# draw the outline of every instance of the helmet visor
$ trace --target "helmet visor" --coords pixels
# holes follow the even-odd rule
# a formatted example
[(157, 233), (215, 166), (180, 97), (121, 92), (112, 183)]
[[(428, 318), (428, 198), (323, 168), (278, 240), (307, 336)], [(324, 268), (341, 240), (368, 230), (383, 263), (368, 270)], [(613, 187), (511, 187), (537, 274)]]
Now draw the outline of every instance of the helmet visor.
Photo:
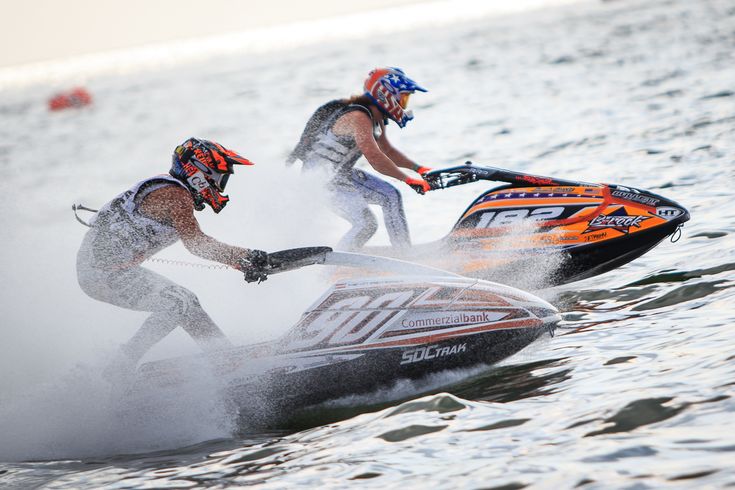
[(402, 108), (405, 109), (409, 106), (408, 105), (411, 94), (410, 92), (404, 92), (400, 94), (399, 103)]
[(215, 186), (220, 192), (224, 191), (228, 181), (231, 174), (229, 173), (225, 173), (223, 174), (215, 174), (213, 178)]

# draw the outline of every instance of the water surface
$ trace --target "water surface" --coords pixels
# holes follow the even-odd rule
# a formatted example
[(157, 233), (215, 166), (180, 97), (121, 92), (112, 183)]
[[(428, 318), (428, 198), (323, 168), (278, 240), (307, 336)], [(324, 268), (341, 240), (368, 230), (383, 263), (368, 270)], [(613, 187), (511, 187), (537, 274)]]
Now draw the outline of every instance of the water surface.
[[(49, 86), (18, 89), (0, 95), (0, 162), (6, 206), (1, 221), (7, 232), (2, 268), (4, 328), (9, 340), (1, 366), (5, 377), (0, 408), (0, 484), (7, 487), (77, 488), (214, 487), (257, 485), (268, 488), (362, 485), (366, 487), (521, 488), (720, 488), (735, 485), (733, 428), (735, 364), (732, 336), (735, 266), (733, 191), (735, 136), (735, 6), (727, 0), (597, 1), (510, 17), (481, 19), (438, 30), (424, 29), (358, 42), (328, 44), (276, 54), (213, 58), (211, 62), (88, 80), (97, 102), (88, 110), (49, 115), (43, 105)], [(665, 242), (632, 264), (589, 280), (538, 293), (565, 312), (558, 332), (499, 365), (443, 375), (417, 395), (416, 386), (406, 382), (371, 395), (345, 399), (289, 416), (282, 426), (259, 432), (234, 421), (228, 412), (210, 404), (205, 388), (160, 403), (162, 412), (122, 428), (94, 367), (141, 322), (141, 316), (96, 303), (76, 290), (72, 258), (83, 233), (67, 209), (75, 200), (97, 205), (143, 176), (166, 170), (171, 147), (191, 134), (209, 137), (237, 149), (257, 163), (230, 180), (232, 202), (220, 216), (202, 215), (205, 231), (229, 241), (270, 250), (302, 245), (333, 244), (346, 227), (325, 210), (315, 184), (282, 163), (311, 111), (323, 101), (356, 91), (366, 68), (381, 64), (401, 65), (431, 92), (413, 97), (416, 119), (402, 132), (389, 128), (391, 140), (423, 164), (436, 167), (466, 160), (570, 179), (619, 183), (652, 190), (686, 205), (693, 216), (677, 243)], [(241, 343), (272, 338), (283, 332), (325, 285), (324, 277), (310, 271), (274, 278), (260, 286), (245, 288), (233, 273), (155, 265), (157, 269), (194, 290), (228, 334)], [(440, 239), (484, 183), (418, 196), (402, 188), (415, 241)], [(173, 336), (151, 354), (159, 357), (193, 349), (184, 336)], [(241, 293), (235, 305), (207, 283)], [(168, 258), (187, 258), (183, 248), (165, 251)], [(388, 242), (382, 230), (373, 243)]]

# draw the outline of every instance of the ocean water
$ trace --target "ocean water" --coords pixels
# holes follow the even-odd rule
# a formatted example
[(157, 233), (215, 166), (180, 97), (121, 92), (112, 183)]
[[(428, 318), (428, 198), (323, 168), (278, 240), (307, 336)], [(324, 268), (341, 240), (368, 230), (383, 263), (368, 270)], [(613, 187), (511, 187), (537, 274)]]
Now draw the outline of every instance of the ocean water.
[[(735, 5), (729, 0), (620, 0), (574, 4), (460, 21), (268, 51), (198, 54), (180, 64), (94, 73), (5, 88), (0, 95), (0, 165), (4, 200), (1, 280), (4, 339), (0, 348), (0, 486), (8, 488), (222, 488), (255, 485), (265, 488), (321, 487), (556, 488), (723, 488), (735, 485), (733, 309), (735, 271), (735, 212), (731, 206), (735, 173)], [(98, 206), (142, 177), (167, 171), (171, 148), (190, 135), (211, 138), (242, 152), (257, 165), (237, 171), (228, 188), (232, 201), (219, 216), (201, 213), (202, 229), (225, 241), (268, 250), (335, 243), (348, 226), (328, 212), (318, 178), (282, 164), (312, 110), (324, 101), (356, 92), (366, 71), (376, 65), (399, 65), (431, 92), (412, 97), (416, 117), (403, 132), (389, 126), (390, 140), (422, 164), (436, 167), (470, 161), (564, 178), (615, 183), (649, 189), (686, 205), (692, 216), (677, 243), (665, 242), (627, 266), (586, 281), (536, 292), (565, 312), (558, 332), (498, 365), (444, 374), (419, 387), (405, 381), (374, 394), (337, 400), (302, 412), (283, 414), (288, 422), (266, 431), (249, 428), (216, 402), (212, 386), (199, 385), (173, 397), (150, 397), (148, 412), (115, 396), (98, 373), (117, 345), (131, 335), (144, 316), (90, 300), (76, 287), (74, 255), (85, 230), (72, 218), (71, 203)], [(157, 263), (150, 266), (195, 291), (214, 318), (236, 343), (270, 340), (284, 332), (330, 280), (317, 269), (278, 275), (259, 285), (245, 285), (234, 272)], [(419, 196), (402, 187), (414, 242), (438, 240), (485, 185), (478, 183)], [(93, 107), (49, 114), (44, 102), (55, 90), (82, 82), (96, 98)], [(150, 352), (150, 359), (197, 351), (185, 335), (178, 331)], [(198, 262), (177, 245), (161, 253), (162, 258)], [(388, 243), (382, 229), (372, 243)]]

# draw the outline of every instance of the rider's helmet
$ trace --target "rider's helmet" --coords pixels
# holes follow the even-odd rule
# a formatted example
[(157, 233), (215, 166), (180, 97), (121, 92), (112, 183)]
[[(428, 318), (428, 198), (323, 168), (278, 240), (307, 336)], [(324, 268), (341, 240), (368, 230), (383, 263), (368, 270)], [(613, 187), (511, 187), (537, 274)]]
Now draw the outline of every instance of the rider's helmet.
[(194, 199), (195, 208), (200, 211), (204, 209), (204, 205), (208, 204), (215, 213), (219, 213), (229, 200), (228, 196), (222, 194), (235, 165), (254, 165), (249, 160), (215, 142), (194, 138), (190, 138), (175, 148), (172, 158), (172, 166), (169, 173), (183, 183), (190, 191)]
[(416, 91), (426, 92), (428, 91), (406, 76), (402, 69), (393, 67), (373, 69), (369, 74), (364, 84), (365, 95), (372, 100), (386, 117), (391, 119), (397, 123), (399, 127), (403, 128), (407, 122), (413, 119), (412, 111), (406, 109), (410, 95)]

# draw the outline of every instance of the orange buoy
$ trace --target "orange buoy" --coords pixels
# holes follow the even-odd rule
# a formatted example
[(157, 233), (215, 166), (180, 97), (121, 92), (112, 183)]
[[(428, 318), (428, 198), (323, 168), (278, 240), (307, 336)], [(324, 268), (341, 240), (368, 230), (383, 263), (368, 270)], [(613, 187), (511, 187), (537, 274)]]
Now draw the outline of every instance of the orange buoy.
[(49, 110), (56, 111), (71, 108), (78, 108), (90, 105), (92, 102), (92, 96), (84, 87), (77, 87), (69, 91), (58, 93), (48, 100)]

